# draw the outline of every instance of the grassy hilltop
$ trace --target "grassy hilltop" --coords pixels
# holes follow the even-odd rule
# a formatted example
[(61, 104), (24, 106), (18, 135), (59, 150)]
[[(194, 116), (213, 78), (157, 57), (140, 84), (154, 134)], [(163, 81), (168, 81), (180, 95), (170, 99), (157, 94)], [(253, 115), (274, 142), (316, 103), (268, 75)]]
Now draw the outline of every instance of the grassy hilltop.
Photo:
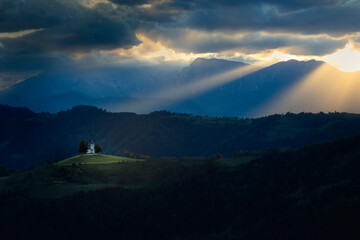
[[(135, 188), (144, 187), (151, 187), (172, 173), (185, 166), (192, 167), (202, 164), (206, 161), (202, 158), (189, 158), (178, 161), (174, 158), (149, 159), (147, 160), (100, 154), (94, 155), (79, 155), (42, 167), (37, 168), (8, 177), (0, 178), (0, 190), (8, 190), (10, 191), (22, 189), (28, 193), (30, 197), (37, 198), (56, 198), (61, 197), (82, 191), (86, 191), (117, 187)], [(241, 163), (249, 161), (250, 157), (224, 161), (216, 160), (227, 166), (235, 166)]]
[(153, 176), (149, 171), (145, 175), (140, 164), (136, 164), (144, 161), (144, 160), (101, 154), (94, 155), (78, 155), (58, 162), (9, 177), (0, 178), (0, 188), (5, 190), (24, 189), (28, 192), (31, 197), (39, 198), (47, 198), (60, 197), (82, 191), (86, 191), (114, 187), (126, 186), (131, 187), (147, 184)]
[(122, 163), (127, 162), (142, 161), (142, 160), (124, 157), (110, 155), (100, 154), (95, 154), (93, 155), (78, 155), (55, 163), (55, 165), (60, 166), (69, 166), (74, 164), (78, 165), (79, 164), (105, 164)]

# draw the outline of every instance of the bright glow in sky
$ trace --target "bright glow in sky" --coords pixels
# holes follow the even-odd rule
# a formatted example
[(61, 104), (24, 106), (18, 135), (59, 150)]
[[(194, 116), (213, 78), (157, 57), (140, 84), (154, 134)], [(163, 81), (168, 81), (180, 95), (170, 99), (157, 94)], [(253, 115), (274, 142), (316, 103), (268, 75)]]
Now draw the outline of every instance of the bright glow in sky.
[(248, 55), (256, 59), (266, 60), (281, 61), (286, 61), (291, 59), (295, 59), (301, 61), (305, 61), (313, 59), (326, 62), (331, 65), (342, 71), (347, 72), (351, 72), (360, 71), (360, 52), (354, 49), (349, 42), (344, 48), (337, 51), (329, 55), (323, 57), (315, 56), (300, 56), (283, 53), (279, 51), (275, 51), (269, 56), (264, 56), (261, 54)]
[(136, 36), (141, 42), (140, 44), (129, 49), (117, 49), (109, 52), (116, 54), (120, 56), (133, 57), (137, 58), (140, 60), (147, 60), (151, 62), (157, 62), (157, 63), (166, 61), (167, 62), (176, 61), (189, 63), (199, 57), (208, 58), (214, 55), (210, 53), (199, 54), (178, 52), (173, 49), (167, 47), (163, 44), (161, 42), (152, 40), (145, 35), (137, 32)]
[(349, 42), (345, 47), (344, 49), (339, 50), (336, 52), (330, 55), (323, 57), (323, 60), (336, 67), (340, 70), (342, 71), (349, 72), (360, 71), (360, 52), (355, 50)]
[(272, 62), (287, 61), (293, 59), (300, 61), (304, 61), (313, 60), (311, 59), (319, 60), (319, 58), (315, 56), (301, 56), (293, 55), (285, 53), (278, 51), (273, 51), (271, 55), (265, 54), (265, 55), (261, 53), (259, 54), (253, 54), (247, 55), (250, 57), (257, 60), (266, 61), (274, 61)]
[(344, 48), (329, 55), (321, 57), (322, 56), (312, 56), (294, 55), (282, 52), (282, 50), (264, 51), (254, 54), (242, 54), (238, 52), (234, 52), (232, 57), (229, 52), (223, 53), (205, 53), (199, 54), (191, 53), (187, 53), (175, 50), (166, 46), (162, 42), (153, 40), (141, 33), (137, 33), (137, 37), (142, 43), (129, 49), (117, 49), (109, 52), (122, 56), (133, 57), (140, 59), (158, 63), (175, 61), (188, 63), (199, 57), (204, 58), (209, 58), (213, 57), (222, 58), (231, 58), (243, 56), (252, 62), (263, 61), (271, 61), (275, 62), (282, 61), (286, 61), (293, 59), (300, 61), (307, 61), (312, 59), (320, 61), (324, 61), (342, 71), (348, 72), (359, 71), (360, 69), (360, 52), (355, 50), (349, 42)]
[(338, 70), (327, 64), (323, 64), (301, 80), (296, 85), (285, 91), (272, 100), (256, 110), (250, 115), (257, 116), (265, 114), (268, 115), (276, 113), (285, 113), (289, 111), (297, 113), (305, 111), (306, 112), (319, 112), (319, 110), (326, 112), (340, 111), (355, 112), (360, 112), (360, 107), (358, 104), (360, 101), (359, 88), (360, 90), (360, 72), (343, 72)]

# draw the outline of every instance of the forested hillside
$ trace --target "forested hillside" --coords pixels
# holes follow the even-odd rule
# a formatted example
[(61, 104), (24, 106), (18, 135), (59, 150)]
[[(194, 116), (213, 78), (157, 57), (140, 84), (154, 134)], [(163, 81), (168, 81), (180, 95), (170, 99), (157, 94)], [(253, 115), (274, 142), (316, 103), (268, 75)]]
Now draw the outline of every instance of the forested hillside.
[(101, 145), (106, 154), (120, 155), (125, 151), (157, 157), (167, 156), (178, 157), (211, 156), (219, 152), (226, 157), (231, 157), (235, 151), (263, 151), (273, 147), (280, 148), (297, 148), (315, 142), (322, 142), (344, 137), (360, 134), (360, 115), (345, 113), (314, 114), (308, 113), (276, 115), (255, 119), (203, 117), (185, 114), (176, 114), (164, 111), (141, 115), (130, 113), (111, 113), (91, 106), (79, 106), (56, 114), (42, 113), (38, 114), (24, 108), (17, 108), (6, 106), (0, 106), (0, 149), (1, 153), (0, 164), (8, 167), (25, 168), (38, 165), (42, 162), (60, 160), (75, 155), (78, 150), (78, 144), (81, 139), (92, 140)]

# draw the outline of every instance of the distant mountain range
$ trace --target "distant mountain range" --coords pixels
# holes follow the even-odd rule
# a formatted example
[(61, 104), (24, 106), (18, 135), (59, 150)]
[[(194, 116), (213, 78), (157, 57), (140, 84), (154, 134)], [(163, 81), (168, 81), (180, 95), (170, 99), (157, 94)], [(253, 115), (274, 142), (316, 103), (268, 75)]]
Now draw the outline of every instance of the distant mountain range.
[[(250, 116), (254, 110), (270, 100), (293, 86), (305, 76), (324, 63), (316, 61), (301, 62), (293, 60), (294, 61), (281, 62), (262, 69), (240, 79), (236, 79), (226, 84), (201, 94), (194, 94), (193, 97), (181, 102), (175, 106), (169, 108), (170, 111), (191, 113), (193, 114), (216, 116)], [(191, 71), (195, 72), (198, 68), (191, 65), (190, 68), (196, 68)]]
[[(359, 73), (347, 73), (341, 72), (322, 62), (312, 60), (305, 62), (293, 60), (278, 63), (259, 70), (241, 78), (235, 76), (233, 80), (209, 88), (201, 92), (191, 86), (201, 80), (206, 86), (206, 80), (248, 65), (243, 63), (218, 59), (206, 59), (198, 58), (188, 66), (181, 69), (167, 65), (159, 66), (82, 69), (66, 69), (62, 71), (53, 72), (49, 71), (28, 79), (0, 92), (0, 104), (27, 107), (36, 112), (55, 112), (68, 109), (76, 105), (92, 105), (112, 111), (135, 111), (139, 113), (147, 113), (159, 110), (168, 110), (174, 112), (194, 114), (198, 115), (251, 117), (291, 111), (297, 112), (308, 111), (314, 112), (327, 111), (335, 111), (360, 112), (360, 107), (355, 103), (360, 101), (360, 83)], [(189, 92), (186, 97), (175, 100), (157, 93), (170, 92), (185, 88)], [(157, 101), (161, 104), (139, 109), (125, 106), (134, 101), (137, 105), (146, 104), (152, 101)], [(338, 99), (340, 91), (343, 99)]]
[(242, 150), (251, 151), (264, 151), (270, 148), (295, 148), (311, 143), (328, 141), (349, 136), (360, 135), (360, 115), (343, 113), (317, 114), (310, 113), (277, 115), (255, 119), (202, 117), (193, 115), (171, 113), (162, 111), (139, 115), (132, 113), (111, 113), (94, 107), (84, 106), (78, 106), (66, 111), (62, 111), (56, 114), (42, 113), (35, 113), (25, 108), (18, 108), (0, 105), (0, 165), (5, 165), (9, 167), (24, 168), (37, 165), (46, 160), (60, 160), (77, 154), (80, 139), (93, 140), (101, 145), (105, 154), (121, 155), (125, 150), (154, 157), (168, 156), (173, 157), (207, 157), (219, 153), (227, 157), (232, 157), (233, 152)]
[(78, 104), (94, 105), (100, 107), (105, 107), (111, 103), (121, 102), (141, 97), (156, 89), (169, 85), (166, 81), (177, 73), (173, 68), (147, 67), (107, 68), (81, 69), (66, 69), (54, 72), (49, 71), (28, 79), (0, 92), (0, 103), (18, 106), (27, 107), (37, 112), (55, 112), (68, 109)]
[(221, 59), (210, 59), (198, 58), (192, 62), (188, 67), (184, 67), (179, 74), (177, 78), (179, 85), (183, 85), (193, 81), (221, 73), (232, 70), (236, 68), (242, 67), (248, 65), (241, 62), (229, 61)]

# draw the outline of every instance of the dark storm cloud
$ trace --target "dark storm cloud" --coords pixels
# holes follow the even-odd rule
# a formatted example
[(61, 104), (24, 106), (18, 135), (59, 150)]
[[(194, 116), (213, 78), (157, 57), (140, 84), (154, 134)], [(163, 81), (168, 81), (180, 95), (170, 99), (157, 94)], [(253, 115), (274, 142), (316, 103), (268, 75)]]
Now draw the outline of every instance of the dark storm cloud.
[(139, 40), (135, 36), (136, 21), (127, 16), (128, 12), (120, 8), (113, 9), (107, 4), (99, 4), (94, 8), (86, 8), (74, 2), (63, 0), (64, 1), (30, 0), (2, 0), (0, 3), (0, 32), (14, 32), (31, 29), (37, 29), (38, 31), (19, 37), (9, 38), (11, 37), (0, 38), (0, 71), (9, 72), (16, 70), (21, 71), (40, 70), (53, 65), (69, 60), (71, 54), (78, 53), (86, 53), (95, 50), (106, 50), (120, 48), (127, 48), (139, 44)]
[(149, 23), (156, 23), (164, 25), (168, 25), (170, 23), (172, 27), (176, 27), (179, 23), (179, 18), (185, 13), (190, 11), (194, 11), (194, 4), (182, 1), (169, 1), (165, 2), (161, 1), (152, 1), (150, 7), (137, 7), (133, 9), (136, 18), (144, 23), (144, 22)]
[[(87, 1), (75, 0), (0, 0), (0, 33), (9, 33), (33, 29), (37, 31), (18, 37), (0, 37), (0, 73), (22, 71), (42, 70), (50, 66), (61, 66), (65, 62), (75, 61), (73, 56), (77, 54), (85, 55), (102, 50), (110, 50), (120, 48), (129, 48), (140, 43), (134, 32), (147, 34), (152, 39), (177, 50), (199, 53), (228, 51), (233, 49), (249, 52), (283, 48), (287, 53), (306, 55), (319, 55), (328, 54), (343, 46), (347, 41), (331, 39), (325, 35), (340, 36), (360, 31), (360, 1), (334, 0), (221, 0), (113, 0), (103, 1), (91, 0), (89, 6), (85, 7), (81, 3)], [(199, 36), (188, 36), (192, 31), (198, 32)], [(311, 34), (324, 34), (324, 36), (314, 36), (302, 37)], [(297, 38), (296, 33), (302, 35)], [(241, 37), (234, 36), (240, 33)], [(353, 39), (354, 44), (358, 41)]]
[(130, 27), (122, 23), (118, 23), (110, 20), (100, 15), (93, 14), (85, 18), (87, 23), (84, 23), (83, 18), (78, 19), (72, 24), (67, 24), (51, 28), (45, 29), (17, 38), (9, 38), (0, 40), (5, 49), (12, 52), (21, 51), (37, 52), (58, 51), (86, 52), (96, 49), (113, 49), (121, 47), (126, 48), (135, 45), (139, 43)]
[(282, 51), (289, 54), (298, 55), (316, 55), (320, 56), (329, 54), (339, 49), (343, 48), (347, 44), (347, 40), (336, 40), (325, 37), (311, 37), (301, 38), (291, 35), (264, 35), (260, 33), (253, 34), (249, 34), (242, 38), (239, 42), (237, 47), (241, 49), (243, 52), (254, 53), (265, 50), (270, 49), (282, 49)]
[[(7, 39), (0, 39), (2, 45), (10, 54), (41, 52), (88, 52), (94, 50), (122, 48), (126, 48), (139, 44), (134, 32), (139, 25), (144, 28), (151, 28), (159, 26), (168, 31), (178, 28), (190, 28), (213, 32), (220, 31), (244, 31), (255, 32), (259, 31), (278, 32), (286, 32), (310, 34), (323, 33), (337, 35), (360, 30), (360, 25), (355, 23), (360, 22), (359, 5), (344, 5), (345, 1), (337, 0), (295, 0), (291, 1), (279, 0), (270, 0), (266, 1), (258, 0), (249, 1), (241, 0), (215, 0), (211, 1), (199, 0), (178, 0), (168, 1), (146, 0), (110, 0), (114, 3), (118, 4), (118, 8), (112, 8), (107, 4), (99, 4), (92, 8), (85, 8), (74, 1), (25, 0), (2, 0), (0, 4), (0, 32), (10, 32), (28, 29), (41, 29), (43, 30), (19, 38)], [(195, 52), (218, 51), (235, 47), (238, 43), (222, 39), (211, 39), (196, 47), (189, 44), (188, 49), (195, 50)], [(261, 46), (288, 46), (289, 40), (268, 38), (261, 39)], [(306, 9), (299, 11), (281, 12), (279, 8), (298, 9)], [(147, 8), (141, 8), (137, 6), (146, 3), (152, 4)], [(251, 40), (242, 42), (253, 43)]]
[[(342, 0), (254, 0), (214, 0), (210, 1), (204, 0), (174, 0), (170, 1), (148, 1), (152, 7), (145, 8), (141, 8), (136, 7), (137, 17), (143, 21), (159, 23), (165, 26), (176, 27), (189, 27), (195, 29), (209, 31), (266, 31), (289, 32), (307, 34), (317, 34), (322, 33), (334, 35), (340, 35), (356, 31), (360, 31), (360, 26), (358, 23), (360, 20), (360, 1)], [(165, 25), (170, 22), (172, 25)]]
[(170, 0), (166, 1), (154, 0), (109, 0), (112, 2), (121, 5), (132, 5), (132, 6), (144, 4), (153, 4), (153, 6), (163, 8), (167, 7), (172, 8), (174, 7), (182, 9), (201, 9), (206, 8), (229, 7), (237, 7), (247, 5), (258, 5), (263, 4), (274, 5), (279, 7), (283, 9), (303, 9), (315, 7), (330, 6), (337, 5), (347, 1), (341, 0), (210, 0)]
[(161, 10), (170, 11), (194, 10), (195, 6), (196, 5), (191, 2), (181, 1), (175, 1), (171, 2), (164, 2), (160, 4), (156, 5), (156, 8)]
[(126, 5), (133, 6), (145, 4), (152, 2), (151, 0), (108, 0), (116, 4), (122, 5)]
[(195, 29), (200, 29), (209, 31), (224, 30), (268, 31), (291, 32), (309, 34), (318, 34), (322, 33), (336, 35), (350, 33), (356, 31), (360, 31), (360, 25), (356, 23), (360, 22), (360, 6), (348, 6), (317, 8), (313, 8), (302, 11), (296, 11), (282, 14), (276, 6), (266, 5), (256, 6), (250, 5), (239, 8), (204, 9), (190, 13), (183, 24), (186, 26), (190, 26)]
[(285, 8), (294, 9), (301, 9), (322, 6), (332, 6), (344, 2), (343, 0), (251, 0), (253, 1), (245, 0), (215, 0), (211, 1), (203, 0), (179, 0), (185, 2), (192, 2), (197, 5), (203, 7), (217, 7), (221, 6), (232, 7), (247, 5), (251, 4), (254, 5), (264, 4), (275, 5), (285, 9)]
[(46, 2), (40, 0), (36, 2), (34, 1), (2, 0), (0, 3), (0, 32), (14, 32), (29, 29), (41, 28), (50, 27), (63, 22), (62, 18), (67, 16), (69, 11), (74, 12), (70, 9), (63, 5), (59, 9), (59, 3), (51, 1), (45, 6)]
[(167, 11), (159, 10), (158, 9), (149, 11), (150, 10), (144, 9), (136, 9), (135, 14), (136, 12), (137, 19), (143, 22), (143, 25), (147, 25), (151, 26), (154, 24), (147, 24), (149, 23), (164, 24), (173, 23), (177, 24), (176, 22), (176, 18), (180, 13), (172, 13)]
[(62, 4), (61, 1), (51, 1), (33, 0), (23, 1), (5, 0), (2, 4), (1, 13), (0, 32), (11, 32), (29, 29), (44, 29), (35, 33), (19, 38), (0, 40), (2, 44), (6, 48), (14, 49), (33, 48), (39, 51), (55, 50), (60, 51), (66, 50), (89, 51), (93, 49), (108, 49), (122, 47), (128, 47), (139, 43), (135, 36), (133, 27), (126, 18), (120, 19), (112, 19), (110, 15), (126, 15), (121, 12), (109, 9), (105, 13), (110, 16), (106, 16), (103, 12), (107, 9), (99, 4), (99, 8), (93, 9), (84, 8), (79, 5), (70, 5)]

